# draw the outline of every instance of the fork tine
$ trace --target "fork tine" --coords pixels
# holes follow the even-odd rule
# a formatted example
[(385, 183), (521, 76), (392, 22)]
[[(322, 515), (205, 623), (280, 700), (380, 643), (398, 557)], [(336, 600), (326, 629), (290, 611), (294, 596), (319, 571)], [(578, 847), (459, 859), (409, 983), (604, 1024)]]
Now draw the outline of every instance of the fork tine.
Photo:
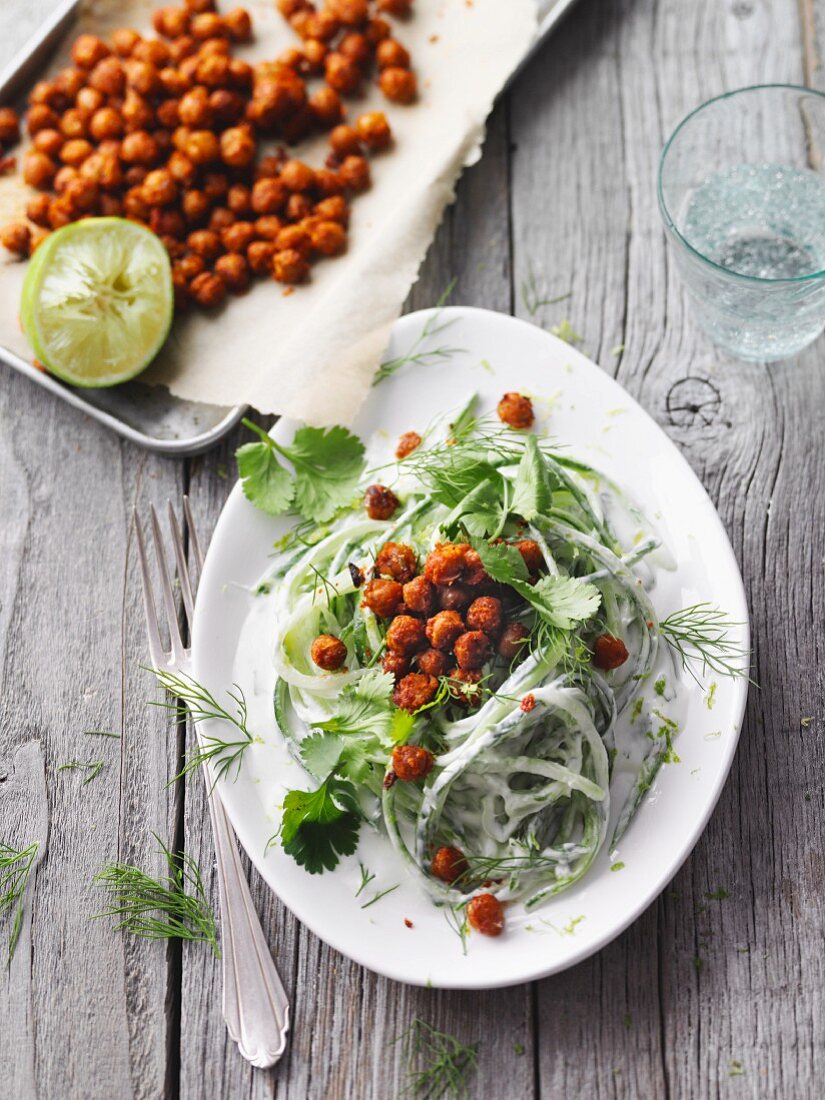
[(133, 513), (133, 523), (135, 528), (142, 581), (143, 595), (150, 654), (153, 667), (160, 668), (165, 662), (165, 656), (159, 633), (157, 615), (153, 598), (152, 587), (144, 538), (136, 508)]
[(203, 568), (204, 558), (193, 517), (189, 499), (187, 494), (183, 499), (183, 506), (185, 521), (187, 525), (192, 546), (198, 566), (199, 571)]
[(168, 506), (168, 516), (177, 568), (178, 576), (180, 580), (182, 597), (188, 622), (191, 628), (193, 617), (193, 596), (190, 581), (189, 571), (185, 556), (180, 530), (175, 512), (170, 500)]
[(166, 613), (172, 646), (172, 661), (177, 663), (185, 659), (186, 655), (180, 633), (171, 580), (164, 552), (164, 548), (157, 515), (155, 508), (151, 505), (150, 514), (151, 525), (160, 572), (163, 601)]

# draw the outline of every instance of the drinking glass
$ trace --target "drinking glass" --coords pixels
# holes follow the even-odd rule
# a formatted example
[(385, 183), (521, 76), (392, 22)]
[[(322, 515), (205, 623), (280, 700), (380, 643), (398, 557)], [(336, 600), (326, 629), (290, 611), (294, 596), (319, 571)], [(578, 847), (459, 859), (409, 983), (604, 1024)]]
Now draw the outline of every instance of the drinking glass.
[(825, 329), (825, 95), (809, 88), (789, 85), (763, 85), (740, 89), (714, 98), (696, 109), (680, 123), (664, 148), (659, 164), (658, 195), (660, 208), (676, 262), (689, 293), (697, 321), (715, 344), (739, 359), (767, 361), (789, 357), (812, 342)]

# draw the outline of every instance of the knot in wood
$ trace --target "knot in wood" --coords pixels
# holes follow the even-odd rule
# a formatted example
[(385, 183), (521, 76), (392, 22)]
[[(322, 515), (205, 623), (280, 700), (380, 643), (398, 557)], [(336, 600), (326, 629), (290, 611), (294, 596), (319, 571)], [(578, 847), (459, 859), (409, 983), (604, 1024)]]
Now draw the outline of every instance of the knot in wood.
[(710, 427), (718, 419), (722, 405), (722, 397), (717, 387), (708, 379), (696, 376), (690, 376), (673, 384), (669, 389), (666, 400), (666, 409), (669, 421), (673, 426), (685, 429)]

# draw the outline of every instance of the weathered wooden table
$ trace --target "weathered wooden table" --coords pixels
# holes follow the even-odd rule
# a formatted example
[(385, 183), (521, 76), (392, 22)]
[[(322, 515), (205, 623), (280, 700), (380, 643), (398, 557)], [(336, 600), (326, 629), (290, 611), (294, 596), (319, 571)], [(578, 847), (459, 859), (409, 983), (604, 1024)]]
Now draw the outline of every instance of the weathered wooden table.
[[(110, 921), (89, 921), (101, 905), (90, 877), (113, 857), (153, 866), (153, 831), (183, 845), (209, 870), (212, 857), (201, 778), (166, 789), (183, 747), (149, 698), (140, 592), (130, 523), (132, 507), (191, 494), (203, 532), (209, 533), (230, 488), (236, 438), (206, 457), (185, 462), (149, 457), (4, 368), (0, 372), (0, 825), (0, 840), (41, 843), (43, 849), (17, 954), (0, 979), (0, 1095), (4, 1098), (258, 1098), (384, 1100), (400, 1095), (405, 1080), (394, 1038), (416, 1014), (466, 1040), (481, 1039), (480, 1069), (472, 1095), (496, 1100), (538, 1097), (819, 1097), (825, 1088), (825, 856), (825, 678), (822, 673), (825, 548), (825, 377), (822, 340), (794, 363), (765, 367), (722, 361), (693, 326), (664, 243), (654, 193), (655, 159), (670, 129), (696, 103), (724, 89), (765, 81), (824, 84), (825, 0), (583, 0), (493, 114), (483, 161), (465, 176), (410, 303), (431, 305), (452, 275), (458, 279), (454, 300), (527, 316), (521, 286), (532, 266), (550, 296), (571, 292), (568, 300), (540, 309), (532, 320), (546, 326), (568, 317), (587, 351), (645, 406), (686, 453), (719, 507), (741, 565), (752, 609), (758, 679), (731, 777), (705, 834), (672, 885), (618, 941), (574, 969), (541, 983), (488, 993), (447, 993), (403, 987), (376, 977), (329, 950), (294, 921), (253, 873), (253, 892), (294, 1008), (289, 1052), (274, 1072), (252, 1071), (227, 1039), (220, 1011), (219, 967), (204, 945), (148, 943), (114, 934)], [(0, 12), (0, 61), (11, 57), (54, 0), (4, 0)], [(61, 762), (105, 758), (107, 769), (88, 787)], [(89, 728), (123, 729), (122, 741), (83, 738)]]

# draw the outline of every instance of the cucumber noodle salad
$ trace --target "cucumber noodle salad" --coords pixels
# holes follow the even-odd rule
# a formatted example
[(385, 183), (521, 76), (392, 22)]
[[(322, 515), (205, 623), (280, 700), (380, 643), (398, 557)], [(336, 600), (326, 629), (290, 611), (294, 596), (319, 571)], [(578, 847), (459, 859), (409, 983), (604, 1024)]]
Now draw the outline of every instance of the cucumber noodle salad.
[[(477, 418), (475, 403), (432, 425), (422, 437), (408, 432), (399, 444), (398, 459), (365, 472), (351, 504), (325, 524), (301, 522), (279, 544), (267, 584), (274, 619), (275, 719), (291, 753), (313, 779), (314, 789), (288, 792), (277, 843), (311, 874), (329, 871), (355, 850), (364, 823), (383, 832), (433, 901), (467, 917), (466, 925), (493, 936), (503, 929), (506, 903), (520, 900), (528, 910), (583, 878), (606, 843), (614, 844), (625, 832), (661, 764), (673, 758), (677, 723), (642, 697), (661, 650), (683, 668), (744, 675), (723, 613), (700, 603), (660, 621), (647, 592), (670, 559), (652, 528), (621, 489), (605, 476), (533, 432), (530, 399), (507, 393), (499, 405), (499, 418)], [(617, 720), (624, 714), (635, 724), (633, 754), (617, 743)], [(616, 758), (632, 778), (611, 786)], [(624, 799), (610, 831), (611, 793)]]

